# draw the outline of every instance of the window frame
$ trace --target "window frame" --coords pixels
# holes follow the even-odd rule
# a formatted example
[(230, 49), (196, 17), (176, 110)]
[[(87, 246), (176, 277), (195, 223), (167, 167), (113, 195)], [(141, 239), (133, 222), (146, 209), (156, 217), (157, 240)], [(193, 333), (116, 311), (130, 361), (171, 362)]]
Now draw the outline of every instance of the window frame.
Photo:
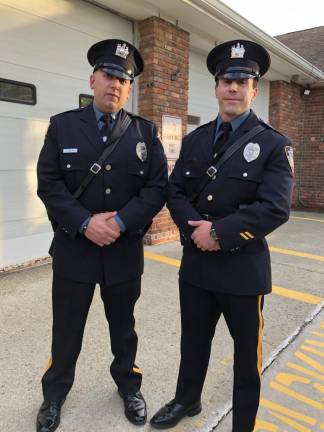
[(2, 78), (0, 78), (0, 86), (2, 82), (3, 83), (7, 83), (15, 85), (22, 87), (27, 87), (31, 89), (32, 91), (32, 95), (33, 99), (32, 101), (20, 100), (20, 99), (1, 96), (1, 92), (0, 95), (0, 101), (8, 102), (27, 105), (36, 105), (37, 103), (37, 89), (35, 85), (30, 83), (27, 83), (19, 81)]
[[(94, 98), (94, 96), (89, 94), (81, 93), (79, 95), (79, 108), (84, 108), (92, 103)], [(85, 97), (92, 98), (92, 102), (91, 101), (88, 105), (82, 106), (81, 105), (81, 101), (83, 97)]]

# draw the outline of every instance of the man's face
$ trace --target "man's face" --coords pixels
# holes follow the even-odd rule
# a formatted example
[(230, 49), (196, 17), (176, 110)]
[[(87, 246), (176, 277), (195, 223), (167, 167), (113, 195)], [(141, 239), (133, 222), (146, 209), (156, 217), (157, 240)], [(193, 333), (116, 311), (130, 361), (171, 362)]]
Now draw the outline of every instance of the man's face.
[(94, 92), (94, 101), (97, 107), (104, 113), (111, 113), (116, 112), (123, 108), (127, 101), (132, 88), (130, 80), (123, 79), (110, 74), (100, 69), (90, 76), (90, 87)]
[(250, 106), (257, 96), (258, 89), (253, 87), (253, 79), (251, 78), (233, 80), (222, 78), (220, 78), (215, 88), (215, 93), (219, 106), (219, 113), (224, 121), (230, 121), (244, 112), (249, 109)]

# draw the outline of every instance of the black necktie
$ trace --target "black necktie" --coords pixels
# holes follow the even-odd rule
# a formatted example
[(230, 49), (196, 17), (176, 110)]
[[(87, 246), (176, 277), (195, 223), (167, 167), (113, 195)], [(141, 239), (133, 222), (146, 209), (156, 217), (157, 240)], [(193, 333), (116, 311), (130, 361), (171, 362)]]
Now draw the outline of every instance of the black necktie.
[(109, 135), (111, 131), (112, 118), (110, 114), (104, 114), (106, 115), (102, 115), (100, 119), (104, 124), (100, 130), (100, 133), (102, 137), (104, 143), (106, 143), (108, 139)]
[(213, 157), (215, 158), (222, 152), (229, 137), (232, 127), (230, 122), (223, 122), (220, 127), (220, 129), (223, 133), (219, 135), (219, 136), (215, 142), (213, 150)]

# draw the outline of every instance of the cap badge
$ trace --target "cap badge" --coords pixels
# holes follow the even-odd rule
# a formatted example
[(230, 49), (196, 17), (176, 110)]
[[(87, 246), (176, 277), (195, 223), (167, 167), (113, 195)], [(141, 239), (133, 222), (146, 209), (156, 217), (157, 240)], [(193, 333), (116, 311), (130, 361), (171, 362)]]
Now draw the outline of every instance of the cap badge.
[(136, 146), (136, 153), (139, 159), (143, 162), (147, 159), (147, 150), (145, 142), (138, 142)]
[(250, 162), (258, 158), (258, 157), (260, 153), (260, 145), (257, 143), (253, 143), (251, 142), (247, 144), (244, 149), (243, 154), (244, 157), (247, 162)]
[(234, 44), (231, 48), (231, 58), (243, 58), (244, 56), (245, 50), (244, 46), (239, 44), (239, 41), (236, 46)]
[(116, 50), (115, 55), (116, 55), (125, 59), (126, 59), (129, 54), (129, 50), (127, 45), (125, 44), (127, 43), (122, 43), (124, 44), (118, 44)]

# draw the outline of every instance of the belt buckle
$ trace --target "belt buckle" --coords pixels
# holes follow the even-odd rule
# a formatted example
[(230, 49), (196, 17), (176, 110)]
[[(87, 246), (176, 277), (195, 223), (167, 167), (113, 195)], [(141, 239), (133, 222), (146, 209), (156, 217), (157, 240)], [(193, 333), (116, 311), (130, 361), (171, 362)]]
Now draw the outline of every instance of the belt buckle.
[(211, 166), (207, 169), (206, 173), (210, 178), (214, 179), (216, 177), (217, 169), (217, 167), (216, 169), (213, 165)]
[(97, 163), (95, 163), (90, 167), (90, 171), (95, 174), (96, 174), (101, 170), (101, 166)]

